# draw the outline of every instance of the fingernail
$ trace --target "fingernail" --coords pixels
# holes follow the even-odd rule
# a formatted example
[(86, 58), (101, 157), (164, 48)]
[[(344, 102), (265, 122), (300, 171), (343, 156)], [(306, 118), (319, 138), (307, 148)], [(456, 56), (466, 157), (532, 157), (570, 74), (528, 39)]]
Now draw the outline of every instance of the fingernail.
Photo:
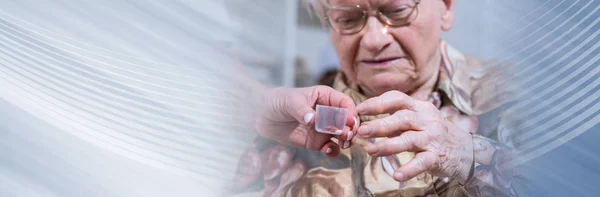
[(336, 131), (335, 132), (336, 135), (340, 135), (344, 132), (342, 130), (338, 130)]
[(377, 148), (376, 146), (372, 144), (368, 144), (365, 149), (366, 149), (366, 151), (370, 154), (376, 153), (377, 152)]
[(354, 123), (353, 130), (357, 130), (357, 129), (359, 125), (358, 119), (355, 115), (354, 119)]
[(351, 131), (349, 131), (347, 135), (347, 140), (345, 141), (350, 141), (353, 136), (353, 132)]
[(332, 152), (332, 149), (331, 148), (327, 148), (326, 151), (327, 155), (328, 154)]
[(365, 125), (366, 126), (361, 126), (359, 129), (358, 133), (363, 136), (368, 136), (370, 132), (369, 127)]
[(397, 180), (402, 180), (404, 176), (402, 173), (398, 172), (396, 172), (395, 175), (394, 175)]
[(345, 149), (347, 149), (349, 147), (350, 143), (350, 141), (345, 141), (343, 147)]
[(305, 123), (309, 123), (312, 119), (314, 116), (314, 114), (312, 113), (308, 113), (304, 115), (304, 119)]
[(345, 146), (346, 142), (346, 141), (342, 141), (344, 142), (341, 142), (341, 148), (344, 149), (345, 149), (346, 144)]

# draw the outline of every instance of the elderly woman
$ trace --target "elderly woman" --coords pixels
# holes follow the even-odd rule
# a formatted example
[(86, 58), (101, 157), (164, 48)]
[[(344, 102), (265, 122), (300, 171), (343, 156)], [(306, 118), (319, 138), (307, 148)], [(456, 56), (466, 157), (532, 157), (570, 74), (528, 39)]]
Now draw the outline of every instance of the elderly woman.
[[(484, 196), (515, 195), (511, 187), (512, 173), (510, 163), (512, 149), (504, 145), (510, 143), (500, 125), (500, 107), (508, 101), (507, 96), (501, 96), (499, 87), (494, 83), (496, 74), (486, 67), (484, 62), (463, 55), (440, 39), (441, 32), (451, 30), (454, 18), (454, 0), (324, 0), (310, 2), (313, 9), (330, 30), (331, 40), (337, 52), (343, 72), (337, 75), (332, 88), (345, 94), (355, 102), (360, 121), (354, 121), (338, 136), (330, 136), (338, 146), (330, 145), (327, 149), (311, 148), (329, 154), (343, 148), (338, 157), (328, 157), (323, 154), (281, 142), (286, 135), (271, 135), (258, 139), (244, 154), (238, 170), (238, 178), (232, 191), (239, 196), (456, 196)], [(307, 115), (305, 120), (309, 123), (313, 115)], [(315, 138), (305, 137), (309, 142)]]

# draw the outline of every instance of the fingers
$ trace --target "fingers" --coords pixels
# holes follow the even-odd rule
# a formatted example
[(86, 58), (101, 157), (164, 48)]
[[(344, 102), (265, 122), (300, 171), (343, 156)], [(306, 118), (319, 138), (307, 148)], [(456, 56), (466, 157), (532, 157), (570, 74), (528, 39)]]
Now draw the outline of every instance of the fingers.
[(406, 131), (399, 136), (382, 140), (374, 143), (369, 144), (366, 148), (367, 153), (373, 156), (387, 156), (407, 151), (423, 151), (428, 142), (428, 136), (424, 132), (412, 131)]
[[(274, 101), (280, 101), (279, 103), (275, 103), (274, 106), (278, 106), (272, 112), (277, 116), (281, 116), (287, 114), (291, 115), (295, 119), (301, 124), (310, 126), (314, 125), (315, 119), (315, 112), (314, 108), (316, 104), (338, 107), (349, 108), (352, 113), (356, 114), (355, 106), (352, 100), (342, 93), (338, 92), (333, 89), (326, 86), (313, 86), (315, 87), (301, 88), (280, 88), (274, 89), (273, 97), (279, 97)], [(280, 111), (285, 113), (278, 114)]]
[(334, 126), (325, 126), (324, 131), (320, 132), (321, 133), (329, 134), (334, 135), (338, 135), (338, 136), (343, 134), (344, 131)]
[(396, 180), (401, 182), (406, 181), (430, 169), (435, 166), (437, 161), (437, 157), (434, 153), (427, 151), (417, 153), (413, 159), (408, 163), (395, 170), (393, 178)]
[[(307, 136), (310, 135), (304, 128), (299, 127), (293, 131), (290, 135), (291, 143), (290, 145), (298, 147), (302, 147), (311, 150), (320, 152), (330, 157), (336, 157), (339, 155), (342, 144), (338, 145), (338, 144), (331, 140), (332, 135), (327, 134), (319, 133), (312, 131), (313, 136)], [(344, 134), (349, 137), (348, 133), (349, 129), (347, 126), (345, 129), (346, 133)], [(342, 137), (338, 136), (338, 140)], [(339, 142), (344, 142), (343, 140)]]
[(314, 86), (312, 91), (312, 99), (314, 99), (316, 104), (325, 105), (335, 107), (344, 108), (348, 110), (347, 120), (345, 124), (352, 127), (355, 123), (355, 119), (358, 114), (356, 110), (356, 106), (353, 100), (348, 96), (327, 86)]
[[(325, 86), (316, 86), (302, 89), (291, 89), (288, 91), (297, 91), (301, 94), (290, 94), (284, 99), (285, 101), (284, 110), (291, 114), (300, 124), (311, 126), (315, 123), (315, 113), (314, 108), (316, 104), (336, 107), (348, 109), (348, 113), (346, 119), (346, 125), (352, 127), (357, 125), (358, 116), (356, 111), (356, 107), (353, 100), (348, 96), (329, 87)], [(294, 95), (296, 96), (289, 96)]]
[[(292, 146), (304, 148), (315, 151), (320, 151), (323, 146), (328, 142), (329, 142), (332, 135), (329, 134), (319, 133), (308, 127), (298, 127), (292, 131), (288, 136), (281, 136), (281, 138), (285, 138), (289, 139)], [(280, 133), (285, 133), (284, 131)]]
[(423, 130), (424, 124), (420, 117), (415, 112), (407, 110), (400, 110), (395, 113), (391, 116), (386, 117), (381, 119), (378, 119), (365, 123), (359, 127), (358, 131), (361, 136), (370, 138), (375, 137), (393, 137), (401, 134), (401, 132), (409, 130)]
[(415, 107), (417, 101), (409, 96), (401, 92), (397, 91), (389, 91), (379, 96), (371, 98), (363, 102), (357, 106), (357, 112), (363, 115), (376, 115), (386, 113), (392, 113), (399, 110), (405, 109), (414, 111)]
[(353, 117), (353, 122), (354, 120), (352, 130), (352, 132), (353, 130), (356, 135), (358, 133), (358, 131), (360, 124), (360, 118), (359, 120), (358, 116), (354, 116), (356, 117)]
[(264, 106), (260, 106), (260, 110), (262, 111), (261, 116), (269, 117), (271, 119), (276, 122), (290, 121), (294, 119), (299, 123), (305, 125), (314, 121), (315, 114), (310, 102), (306, 99), (309, 94), (306, 89), (280, 88), (271, 88), (268, 89), (264, 98)]
[(350, 127), (346, 126), (343, 131), (342, 135), (337, 136), (338, 141), (341, 148), (346, 149), (350, 147), (351, 143), (351, 141), (356, 134), (352, 131)]
[(340, 152), (340, 148), (339, 145), (334, 142), (330, 140), (321, 148), (320, 152), (328, 156), (329, 157), (336, 157), (338, 156)]
[(311, 150), (320, 151), (328, 151), (326, 150), (321, 150), (325, 145), (329, 143), (330, 139), (333, 135), (329, 134), (314, 132), (314, 127), (316, 120), (316, 113), (314, 108), (317, 104), (335, 107), (344, 108), (348, 110), (348, 114), (346, 118), (346, 125), (340, 133), (337, 129), (333, 132), (341, 143), (335, 147), (349, 147), (351, 139), (358, 133), (358, 129), (359, 121), (354, 102), (350, 97), (327, 86), (314, 86), (307, 88), (279, 88), (274, 90), (274, 96), (281, 98), (274, 101), (280, 101), (273, 103), (274, 108), (271, 113), (275, 117), (292, 117), (300, 124), (306, 126), (297, 128), (289, 134), (290, 143), (297, 147), (303, 147)]
[(297, 98), (290, 98), (290, 99), (286, 101), (287, 105), (286, 107), (285, 105), (283, 110), (287, 112), (291, 115), (297, 120), (299, 124), (310, 126), (314, 125), (315, 123), (315, 118), (316, 114), (312, 106), (303, 99)]
[(292, 145), (292, 146), (305, 148), (310, 150), (319, 151), (325, 154), (329, 155), (327, 152), (326, 146), (330, 146), (330, 143), (336, 144), (332, 148), (331, 152), (340, 151), (336, 149), (342, 148), (347, 149), (351, 143), (351, 139), (356, 135), (351, 131), (350, 127), (346, 126), (343, 130), (341, 135), (335, 136), (338, 140), (339, 144), (337, 144), (330, 139), (334, 136), (330, 134), (320, 133), (313, 130), (307, 127), (299, 127), (294, 130), (289, 134), (290, 143), (285, 145)]

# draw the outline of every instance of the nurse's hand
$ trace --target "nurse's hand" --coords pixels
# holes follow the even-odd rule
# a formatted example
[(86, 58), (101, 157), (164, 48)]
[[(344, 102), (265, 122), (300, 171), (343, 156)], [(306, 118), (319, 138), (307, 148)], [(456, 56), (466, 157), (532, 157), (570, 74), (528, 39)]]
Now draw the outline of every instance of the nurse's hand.
[[(346, 148), (350, 146), (350, 141), (356, 134), (359, 123), (355, 105), (352, 99), (344, 94), (326, 86), (314, 86), (305, 88), (275, 88), (267, 90), (263, 98), (259, 116), (256, 122), (256, 128), (260, 135), (278, 142), (285, 145), (299, 147), (321, 152), (331, 157), (336, 157), (340, 152), (340, 148)], [(317, 104), (349, 109), (346, 124), (343, 130), (335, 135), (330, 134), (318, 133), (315, 129), (315, 108)], [(332, 137), (336, 137), (340, 143), (338, 144), (331, 140)]]

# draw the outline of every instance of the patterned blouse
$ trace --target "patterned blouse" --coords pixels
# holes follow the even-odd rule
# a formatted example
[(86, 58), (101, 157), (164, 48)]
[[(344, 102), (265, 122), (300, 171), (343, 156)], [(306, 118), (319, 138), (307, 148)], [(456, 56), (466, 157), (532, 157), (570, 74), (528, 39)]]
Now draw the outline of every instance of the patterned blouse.
[[(511, 186), (511, 181), (514, 173), (510, 162), (514, 151), (503, 123), (502, 107), (511, 100), (511, 94), (506, 92), (497, 83), (503, 78), (489, 67), (493, 62), (486, 62), (463, 55), (441, 40), (440, 45), (442, 59), (437, 87), (430, 97), (430, 101), (434, 103), (448, 120), (473, 134), (475, 162), (472, 168), (472, 177), (464, 186), (449, 177), (437, 177), (427, 173), (423, 173), (405, 182), (395, 181), (392, 177), (394, 169), (407, 163), (414, 157), (414, 153), (407, 152), (385, 157), (370, 157), (363, 148), (370, 142), (357, 136), (353, 140), (351, 147), (343, 150), (337, 158), (329, 158), (321, 153), (304, 149), (285, 146), (259, 136), (243, 153), (237, 169), (236, 177), (229, 196), (319, 197), (364, 196), (375, 196), (379, 197), (392, 196), (516, 196)], [(367, 99), (361, 92), (359, 87), (345, 79), (343, 74), (339, 73), (334, 81), (333, 88), (349, 96), (358, 104)], [(385, 116), (360, 116), (361, 123)]]

